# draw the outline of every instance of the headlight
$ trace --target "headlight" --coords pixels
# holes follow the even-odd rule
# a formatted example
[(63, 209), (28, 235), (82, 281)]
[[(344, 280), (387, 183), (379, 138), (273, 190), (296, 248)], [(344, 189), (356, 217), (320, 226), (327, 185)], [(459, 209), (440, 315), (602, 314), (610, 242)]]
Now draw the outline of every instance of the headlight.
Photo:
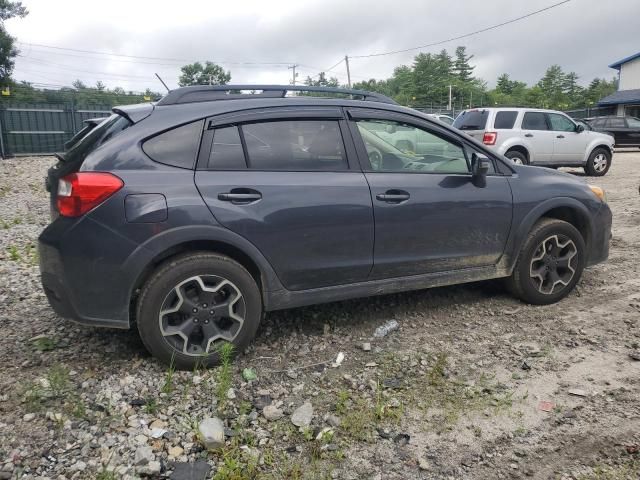
[(605, 190), (597, 186), (589, 185), (589, 187), (594, 194), (596, 196), (603, 202), (607, 202)]

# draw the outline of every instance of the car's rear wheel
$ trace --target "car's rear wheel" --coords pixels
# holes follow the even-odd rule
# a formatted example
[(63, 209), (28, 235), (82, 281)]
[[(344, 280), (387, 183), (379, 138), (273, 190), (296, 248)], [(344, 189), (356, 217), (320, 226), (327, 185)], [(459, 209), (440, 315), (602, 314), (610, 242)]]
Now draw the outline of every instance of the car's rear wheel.
[(612, 157), (611, 152), (603, 148), (597, 148), (590, 154), (585, 167), (585, 172), (590, 176), (604, 176), (608, 171), (611, 165)]
[(259, 288), (250, 273), (238, 263), (228, 257), (212, 253), (202, 252), (177, 257), (163, 264), (151, 277), (143, 288), (138, 301), (137, 316), (138, 328), (142, 341), (151, 354), (166, 364), (172, 364), (179, 369), (191, 369), (198, 365), (210, 366), (218, 363), (220, 346), (226, 342), (232, 343), (235, 351), (242, 351), (255, 336), (262, 314), (262, 302)]
[(528, 159), (527, 159), (526, 155), (519, 151), (512, 150), (505, 153), (505, 156), (514, 162), (514, 163), (522, 165), (528, 165), (529, 163)]
[(544, 218), (533, 227), (522, 247), (512, 274), (507, 280), (508, 288), (519, 298), (529, 303), (536, 304), (548, 304), (556, 302), (568, 295), (579, 281), (584, 267), (586, 250), (584, 241), (579, 231), (572, 225), (561, 220)]

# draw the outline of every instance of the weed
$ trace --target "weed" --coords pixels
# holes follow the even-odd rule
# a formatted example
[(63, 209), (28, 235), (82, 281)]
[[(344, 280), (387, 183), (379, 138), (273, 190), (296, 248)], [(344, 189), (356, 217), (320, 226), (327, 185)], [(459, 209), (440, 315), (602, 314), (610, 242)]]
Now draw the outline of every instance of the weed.
[(23, 397), (26, 409), (29, 412), (36, 412), (41, 411), (43, 407), (44, 395), (44, 390), (38, 383), (33, 383), (27, 387), (24, 392)]
[(62, 365), (56, 365), (51, 367), (47, 373), (47, 379), (49, 383), (51, 392), (54, 397), (63, 397), (69, 388), (69, 372), (68, 368)]
[(212, 480), (250, 480), (256, 478), (258, 471), (258, 459), (254, 456), (240, 448), (240, 441), (234, 440), (231, 445), (223, 448), (219, 452), (219, 458), (217, 470)]
[(17, 247), (14, 245), (10, 245), (8, 248), (9, 258), (13, 261), (18, 262), (21, 260), (21, 256), (19, 252)]
[(640, 478), (640, 460), (633, 459), (630, 461), (626, 461), (622, 464), (613, 466), (603, 465), (596, 465), (590, 474), (578, 475), (577, 480), (625, 480), (629, 479)]
[(232, 370), (231, 363), (234, 348), (232, 343), (227, 342), (223, 342), (217, 349), (220, 360), (220, 366), (217, 372), (217, 377), (216, 396), (218, 400), (218, 407), (220, 411), (226, 406), (227, 398), (227, 393), (232, 384)]
[(57, 346), (57, 340), (53, 338), (44, 336), (39, 336), (34, 338), (32, 342), (33, 346), (40, 352), (44, 352), (54, 350)]
[(113, 471), (109, 471), (103, 468), (102, 470), (97, 473), (95, 479), (98, 480), (117, 480), (118, 478), (114, 472)]
[(158, 412), (159, 408), (157, 400), (153, 398), (151, 398), (146, 400), (146, 402), (143, 407), (143, 411), (148, 414), (153, 415), (154, 415)]
[(168, 394), (172, 392), (175, 388), (174, 383), (175, 366), (174, 362), (175, 358), (173, 353), (171, 359), (171, 360), (166, 372), (165, 373), (165, 379), (162, 387), (160, 392)]
[(338, 398), (335, 405), (335, 411), (340, 415), (344, 415), (347, 411), (347, 404), (350, 399), (350, 393), (346, 390), (340, 390), (338, 393)]
[(86, 419), (88, 415), (87, 414), (86, 406), (80, 397), (76, 396), (72, 396), (69, 400), (69, 405), (68, 412), (74, 417), (80, 419)]

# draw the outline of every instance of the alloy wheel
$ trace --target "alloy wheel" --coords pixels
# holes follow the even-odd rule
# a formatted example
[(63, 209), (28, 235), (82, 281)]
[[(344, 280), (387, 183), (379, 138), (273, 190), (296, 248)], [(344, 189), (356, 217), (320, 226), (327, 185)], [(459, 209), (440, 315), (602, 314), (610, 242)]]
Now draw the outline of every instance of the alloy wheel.
[(594, 170), (597, 172), (602, 172), (606, 169), (608, 161), (606, 155), (603, 153), (599, 153), (594, 157), (593, 164)]
[(546, 295), (551, 295), (556, 291), (556, 287), (560, 286), (558, 291), (569, 285), (574, 276), (578, 250), (575, 244), (571, 239), (564, 235), (552, 235), (541, 242), (536, 249), (532, 258), (530, 265), (530, 276), (539, 292)]
[(212, 352), (217, 340), (233, 341), (242, 328), (247, 310), (243, 295), (236, 285), (224, 278), (213, 275), (200, 275), (188, 278), (177, 285), (166, 295), (161, 307), (158, 320), (162, 335), (172, 348), (186, 355), (196, 356), (205, 355)]

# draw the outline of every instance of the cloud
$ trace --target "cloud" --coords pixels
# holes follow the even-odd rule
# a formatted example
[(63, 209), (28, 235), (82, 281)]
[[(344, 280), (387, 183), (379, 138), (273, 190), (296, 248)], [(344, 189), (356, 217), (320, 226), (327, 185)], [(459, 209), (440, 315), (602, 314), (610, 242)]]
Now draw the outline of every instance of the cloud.
[[(425, 44), (483, 28), (547, 6), (553, 0), (520, 2), (510, 0), (441, 2), (432, 0), (361, 1), (331, 0), (293, 1), (285, 0), (226, 2), (183, 0), (178, 4), (141, 0), (136, 1), (112, 0), (108, 4), (95, 2), (34, 0), (25, 2), (31, 13), (25, 18), (7, 21), (9, 32), (23, 42), (140, 56), (223, 62), (223, 66), (232, 72), (232, 81), (239, 83), (288, 83), (291, 73), (286, 63), (298, 63), (299, 81), (333, 65), (346, 55), (357, 55), (404, 48)], [(492, 85), (499, 74), (506, 72), (516, 79), (535, 84), (549, 65), (556, 64), (578, 73), (584, 84), (596, 76), (612, 77), (616, 73), (606, 65), (638, 51), (636, 19), (640, 13), (638, 0), (619, 0), (604, 9), (601, 0), (573, 0), (566, 4), (528, 19), (468, 38), (424, 50), (434, 52), (446, 47), (452, 53), (457, 45), (465, 45), (474, 58), (476, 74)], [(153, 74), (158, 72), (170, 86), (176, 86), (181, 61), (144, 60), (55, 50), (20, 45), (22, 52), (16, 63), (15, 78), (36, 82), (69, 85), (76, 77), (91, 85), (100, 80), (111, 87), (118, 85), (134, 90), (161, 89)], [(389, 77), (397, 65), (410, 64), (417, 51), (389, 56), (354, 59), (350, 63), (353, 80)], [(328, 73), (346, 83), (344, 63)], [(248, 65), (240, 62), (283, 62), (279, 65)]]

